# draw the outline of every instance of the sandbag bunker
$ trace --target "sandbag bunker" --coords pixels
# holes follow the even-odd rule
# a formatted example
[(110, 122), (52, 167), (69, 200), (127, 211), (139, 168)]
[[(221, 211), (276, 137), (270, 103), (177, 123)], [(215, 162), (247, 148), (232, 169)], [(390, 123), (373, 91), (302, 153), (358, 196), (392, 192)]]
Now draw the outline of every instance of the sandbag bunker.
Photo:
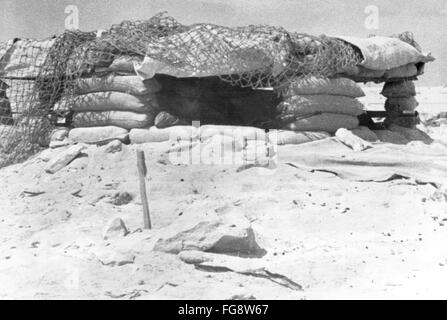
[[(11, 58), (27, 50), (21, 40), (14, 42), (3, 52), (1, 78), (10, 88), (18, 80), (28, 81), (34, 73), (36, 86), (34, 98), (49, 115), (55, 124), (67, 128), (54, 132), (52, 139), (57, 146), (66, 143), (81, 143), (102, 144), (114, 140), (137, 144), (155, 142), (210, 139), (214, 136), (229, 136), (235, 139), (273, 141), (278, 144), (299, 144), (330, 137), (340, 129), (347, 129), (360, 138), (370, 141), (402, 142), (414, 139), (427, 141), (427, 137), (415, 129), (418, 120), (414, 81), (424, 72), (425, 63), (435, 60), (429, 55), (424, 54), (409, 32), (390, 37), (372, 37), (366, 38), (314, 36), (288, 32), (281, 28), (258, 26), (230, 28), (206, 24), (182, 25), (171, 18), (158, 15), (146, 21), (135, 23), (127, 22), (117, 25), (100, 35), (78, 32), (53, 39), (46, 55), (31, 63), (18, 63)], [(368, 112), (359, 100), (365, 94), (357, 82), (385, 82), (382, 93), (388, 99), (380, 116), (386, 120), (380, 123), (372, 119), (378, 115)], [(17, 105), (17, 96), (6, 90), (0, 97), (5, 100), (9, 98), (12, 106)], [(12, 113), (11, 108), (1, 108), (2, 113)], [(27, 76), (21, 80), (18, 70)], [(68, 61), (63, 61), (62, 52), (67, 56)], [(136, 37), (137, 31), (145, 36)]]

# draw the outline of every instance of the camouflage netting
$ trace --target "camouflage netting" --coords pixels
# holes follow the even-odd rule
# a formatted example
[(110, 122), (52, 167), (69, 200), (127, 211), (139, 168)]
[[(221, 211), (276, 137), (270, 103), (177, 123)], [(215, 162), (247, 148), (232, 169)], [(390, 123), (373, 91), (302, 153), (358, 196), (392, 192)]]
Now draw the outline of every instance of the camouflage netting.
[(44, 41), (24, 40), (15, 39), (0, 45), (0, 167), (23, 160), (41, 147), (47, 145), (50, 133), (63, 114), (56, 114), (52, 109), (55, 103), (63, 96), (67, 99), (73, 96), (74, 81), (82, 77), (98, 76), (111, 71), (109, 67), (117, 57), (128, 56), (140, 62), (146, 57), (162, 64), (180, 77), (194, 77), (215, 76), (236, 86), (256, 89), (270, 87), (278, 89), (297, 77), (312, 75), (330, 77), (347, 68), (358, 64), (361, 60), (361, 53), (344, 41), (324, 36), (317, 37), (305, 34), (288, 32), (281, 27), (255, 26), (231, 28), (208, 24), (183, 25), (162, 13), (146, 21), (126, 22), (113, 26), (99, 36), (95, 32), (66, 31), (60, 35)]

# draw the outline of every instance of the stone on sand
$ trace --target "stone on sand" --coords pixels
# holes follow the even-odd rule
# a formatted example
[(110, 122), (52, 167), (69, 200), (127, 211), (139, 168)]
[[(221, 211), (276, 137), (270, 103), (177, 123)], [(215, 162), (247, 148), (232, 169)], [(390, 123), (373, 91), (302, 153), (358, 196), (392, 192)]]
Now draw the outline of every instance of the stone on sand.
[(110, 142), (105, 146), (105, 150), (103, 150), (107, 153), (112, 153), (121, 152), (122, 148), (122, 142), (119, 140), (114, 140)]
[(125, 205), (131, 202), (133, 199), (132, 195), (127, 192), (118, 192), (111, 196), (110, 195), (110, 199), (108, 202), (114, 205), (118, 206)]
[(103, 232), (103, 236), (104, 240), (106, 240), (112, 238), (122, 237), (126, 236), (129, 232), (124, 222), (121, 218), (115, 218), (111, 220), (110, 220)]
[(135, 260), (135, 256), (133, 253), (129, 252), (116, 252), (108, 255), (103, 255), (97, 256), (98, 259), (103, 265), (108, 266), (114, 267), (115, 266), (122, 266), (128, 264), (133, 264)]
[(255, 239), (254, 232), (249, 223), (240, 219), (233, 222), (228, 221), (218, 218), (209, 218), (209, 219), (198, 221), (193, 221), (185, 219), (181, 219), (166, 228), (154, 246), (154, 250), (164, 252), (177, 254), (182, 251), (187, 250), (194, 250), (218, 253), (242, 253), (247, 254), (254, 253), (261, 249)]
[(48, 162), (45, 168), (45, 172), (53, 174), (60, 170), (66, 166), (77, 157), (78, 157), (81, 152), (85, 147), (84, 145), (75, 145), (58, 154)]

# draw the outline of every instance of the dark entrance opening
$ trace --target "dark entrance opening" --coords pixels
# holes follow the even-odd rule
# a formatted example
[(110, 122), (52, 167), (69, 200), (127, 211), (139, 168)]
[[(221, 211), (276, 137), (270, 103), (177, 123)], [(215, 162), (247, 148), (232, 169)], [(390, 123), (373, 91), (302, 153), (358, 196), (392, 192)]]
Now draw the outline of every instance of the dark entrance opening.
[(169, 76), (157, 75), (156, 78), (160, 83), (162, 87), (161, 91), (157, 93), (157, 97), (161, 111), (165, 111), (180, 119), (183, 124), (191, 124), (191, 121), (199, 121), (203, 124), (254, 126), (265, 128), (270, 128), (274, 127), (275, 111), (280, 99), (275, 91), (271, 90), (256, 90), (234, 86), (222, 80), (218, 77), (186, 78), (177, 78)]

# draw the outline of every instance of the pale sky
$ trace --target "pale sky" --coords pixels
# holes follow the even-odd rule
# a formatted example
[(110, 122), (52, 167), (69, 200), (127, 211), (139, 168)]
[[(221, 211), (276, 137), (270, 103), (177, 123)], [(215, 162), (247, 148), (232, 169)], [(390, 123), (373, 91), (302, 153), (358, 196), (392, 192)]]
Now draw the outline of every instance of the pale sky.
[[(79, 10), (79, 26), (82, 31), (89, 31), (100, 29), (107, 29), (112, 24), (127, 20), (146, 19), (161, 11), (166, 11), (182, 23), (189, 24), (199, 22), (207, 22), (229, 26), (238, 26), (250, 24), (268, 24), (282, 26), (288, 30), (315, 34), (365, 36), (369, 34), (388, 35), (405, 31), (412, 31), (425, 52), (430, 52), (438, 60), (428, 64), (424, 75), (420, 77), (419, 85), (447, 85), (447, 0), (376, 0), (207, 0), (30, 0), (0, 0), (0, 41), (5, 41), (13, 37), (42, 39), (64, 31), (65, 9), (66, 5), (76, 5)], [(365, 26), (366, 14), (364, 10), (368, 5), (375, 5), (379, 10), (379, 30), (368, 30)]]

